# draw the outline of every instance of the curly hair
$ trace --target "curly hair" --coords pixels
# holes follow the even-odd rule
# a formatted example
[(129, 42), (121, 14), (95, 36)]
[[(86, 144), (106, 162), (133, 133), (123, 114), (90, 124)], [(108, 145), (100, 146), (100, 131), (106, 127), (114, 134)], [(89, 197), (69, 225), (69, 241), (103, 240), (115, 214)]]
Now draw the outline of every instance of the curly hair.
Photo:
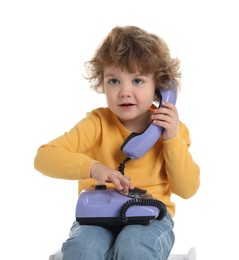
[(171, 58), (170, 52), (168, 47), (164, 40), (157, 36), (135, 26), (127, 26), (121, 27), (117, 26), (111, 30), (111, 31), (101, 44), (96, 50), (94, 55), (91, 60), (85, 63), (85, 67), (88, 75), (87, 79), (88, 79), (92, 88), (97, 92), (104, 93), (103, 83), (104, 69), (109, 66), (113, 66), (125, 69), (130, 73), (139, 72), (145, 75), (153, 73), (156, 87), (160, 89), (165, 89), (170, 88), (173, 86), (176, 90), (178, 92), (180, 88), (180, 83), (181, 73), (179, 70), (180, 65), (178, 58)]

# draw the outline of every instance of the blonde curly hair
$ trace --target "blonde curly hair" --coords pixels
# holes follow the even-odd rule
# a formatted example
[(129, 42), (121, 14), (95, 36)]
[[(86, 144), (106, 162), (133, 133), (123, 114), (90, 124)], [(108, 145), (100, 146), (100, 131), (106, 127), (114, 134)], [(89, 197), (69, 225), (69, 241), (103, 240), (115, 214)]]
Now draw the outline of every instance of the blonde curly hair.
[[(126, 69), (129, 73), (133, 73), (137, 71), (145, 75), (150, 74), (154, 74), (154, 77), (156, 88), (161, 89), (166, 89), (174, 87), (177, 92), (180, 90), (180, 84), (181, 72), (179, 71), (180, 63), (178, 58), (171, 58), (168, 46), (163, 39), (153, 34), (151, 34), (140, 28), (135, 26), (127, 26), (121, 27), (117, 26), (111, 30), (111, 31), (101, 44), (96, 50), (94, 55), (91, 60), (85, 63), (85, 67), (88, 75), (87, 79), (88, 79), (92, 88), (99, 93), (104, 93), (103, 83), (104, 73), (104, 69), (109, 66), (114, 66), (122, 69)], [(156, 95), (154, 100), (159, 101)]]

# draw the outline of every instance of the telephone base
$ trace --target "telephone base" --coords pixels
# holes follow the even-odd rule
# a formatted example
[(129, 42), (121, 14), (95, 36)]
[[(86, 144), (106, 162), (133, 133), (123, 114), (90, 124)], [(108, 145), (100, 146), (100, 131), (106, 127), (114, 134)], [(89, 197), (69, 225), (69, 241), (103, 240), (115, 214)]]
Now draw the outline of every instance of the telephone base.
[(144, 190), (136, 189), (134, 195), (130, 194), (131, 197), (123, 195), (117, 191), (112, 189), (101, 189), (97, 188), (93, 190), (86, 190), (82, 191), (78, 199), (76, 209), (76, 220), (79, 224), (84, 225), (95, 225), (108, 226), (117, 225), (140, 224), (149, 224), (151, 220), (157, 219), (161, 219), (165, 216), (166, 212), (166, 206), (161, 202), (152, 198), (149, 198), (149, 194), (146, 192), (141, 192)]

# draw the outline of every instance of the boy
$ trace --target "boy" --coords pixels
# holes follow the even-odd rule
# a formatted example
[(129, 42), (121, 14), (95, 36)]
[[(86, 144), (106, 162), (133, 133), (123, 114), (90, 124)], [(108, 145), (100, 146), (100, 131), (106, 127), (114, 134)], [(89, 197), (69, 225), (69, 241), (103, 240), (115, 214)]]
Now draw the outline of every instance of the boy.
[[(37, 170), (50, 177), (74, 180), (78, 180), (78, 193), (85, 189), (91, 188), (98, 183), (105, 184), (109, 187), (113, 187), (125, 194), (135, 187), (144, 189), (165, 204), (167, 208), (166, 216), (161, 220), (154, 220), (148, 225), (129, 225), (119, 228), (109, 228), (97, 226), (80, 225), (75, 221), (71, 229), (69, 237), (62, 245), (63, 260), (126, 259), (156, 259), (167, 260), (174, 243), (173, 218), (175, 211), (175, 206), (171, 199), (171, 194), (174, 193), (183, 198), (190, 198), (198, 191), (200, 170), (189, 152), (190, 140), (188, 129), (183, 123), (179, 121), (177, 109), (172, 103), (162, 102), (163, 107), (152, 109), (152, 104), (160, 99), (154, 94), (158, 91), (169, 88), (172, 84), (178, 93), (180, 74), (179, 69), (179, 60), (171, 58), (167, 44), (159, 37), (134, 26), (114, 27), (87, 64), (88, 79), (92, 87), (97, 91), (105, 94), (108, 107), (94, 109), (83, 119), (67, 133), (40, 147), (35, 158), (34, 165)], [(145, 155), (138, 159), (128, 161), (124, 176), (117, 169), (119, 163), (123, 161), (125, 156), (120, 150), (121, 145), (131, 132), (142, 133), (152, 121), (156, 125), (164, 128), (162, 135), (156, 143)]]

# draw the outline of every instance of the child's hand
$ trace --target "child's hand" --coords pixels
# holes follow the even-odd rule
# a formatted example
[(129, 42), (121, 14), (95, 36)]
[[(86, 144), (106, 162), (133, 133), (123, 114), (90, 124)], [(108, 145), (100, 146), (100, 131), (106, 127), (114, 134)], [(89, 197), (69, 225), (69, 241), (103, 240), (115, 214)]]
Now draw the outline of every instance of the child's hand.
[(105, 184), (106, 182), (111, 183), (112, 183), (115, 185), (116, 189), (121, 191), (125, 194), (128, 194), (129, 190), (129, 189), (133, 189), (134, 187), (130, 181), (130, 177), (128, 176), (123, 175), (118, 171), (110, 168), (97, 162), (96, 162), (92, 165), (90, 174), (92, 178), (96, 180), (100, 184)]
[(164, 102), (162, 103), (163, 107), (158, 108), (154, 110), (154, 114), (152, 116), (153, 123), (156, 125), (163, 127), (164, 129), (162, 136), (162, 139), (165, 141), (171, 139), (177, 135), (178, 129), (179, 120), (177, 110), (175, 106), (171, 103), (167, 102)]

